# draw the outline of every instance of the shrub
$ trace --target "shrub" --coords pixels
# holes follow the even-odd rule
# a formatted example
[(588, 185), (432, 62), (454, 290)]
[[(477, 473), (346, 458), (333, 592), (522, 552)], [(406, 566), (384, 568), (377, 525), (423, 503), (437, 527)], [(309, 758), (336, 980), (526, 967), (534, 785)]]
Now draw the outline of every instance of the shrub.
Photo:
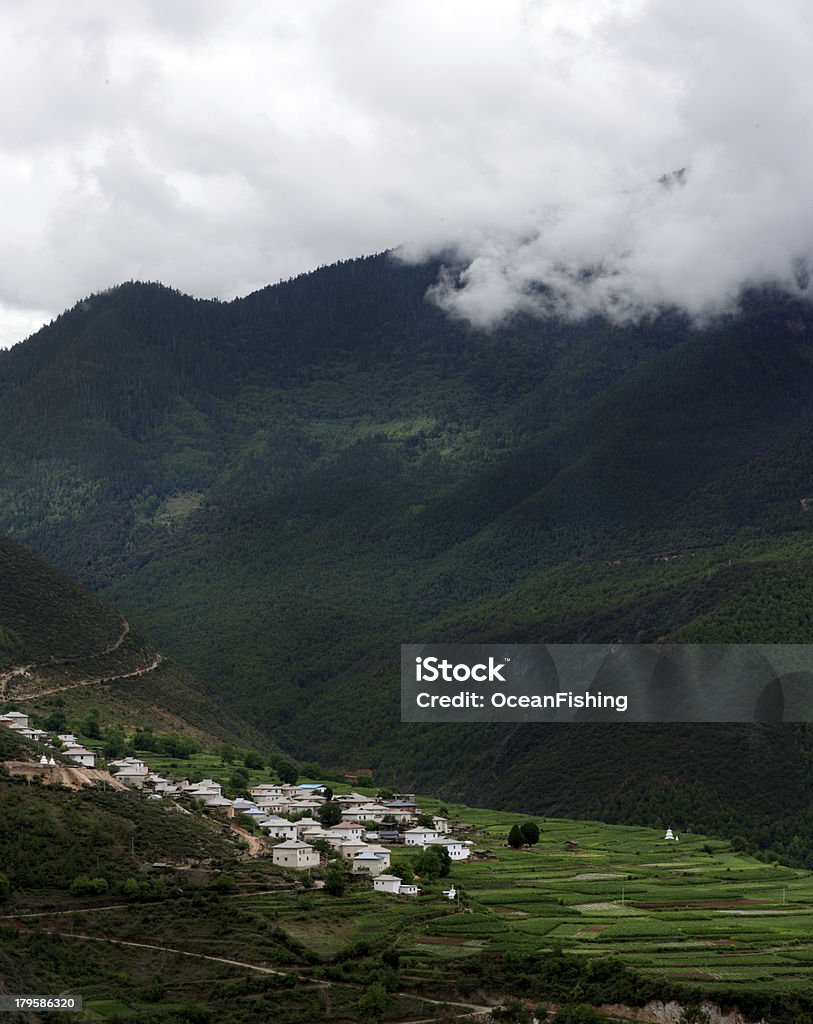
[(106, 879), (101, 877), (95, 877), (91, 878), (85, 875), (79, 875), (74, 878), (70, 885), (70, 892), (74, 895), (98, 895), (107, 892), (108, 888), (108, 883)]

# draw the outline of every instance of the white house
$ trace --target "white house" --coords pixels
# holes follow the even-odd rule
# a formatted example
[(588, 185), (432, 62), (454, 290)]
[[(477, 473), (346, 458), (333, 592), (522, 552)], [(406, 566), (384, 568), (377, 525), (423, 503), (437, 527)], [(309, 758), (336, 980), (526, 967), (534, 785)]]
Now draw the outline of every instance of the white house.
[(299, 833), (298, 837), (307, 842), (312, 843), (317, 840), (328, 840), (328, 833), (324, 831), (321, 827), (310, 827)]
[(384, 867), (386, 868), (390, 867), (391, 859), (391, 855), (390, 851), (387, 847), (376, 844), (368, 844), (368, 849), (382, 859), (384, 863)]
[(261, 797), (275, 797), (283, 795), (282, 788), (279, 784), (271, 783), (264, 783), (250, 790), (252, 796), (256, 798)]
[(16, 711), (5, 712), (0, 715), (0, 725), (16, 729), (25, 729), (29, 728), (29, 715)]
[(381, 874), (373, 879), (374, 890), (377, 891), (395, 895), (417, 896), (420, 892), (420, 888), (417, 885), (404, 883), (401, 879), (396, 876), (384, 874)]
[(303, 835), (306, 831), (315, 829), (321, 832), (323, 827), (319, 821), (311, 817), (304, 817), (293, 822), (299, 835)]
[(270, 813), (277, 814), (288, 814), (303, 810), (298, 808), (295, 802), (286, 796), (260, 797), (262, 807)]
[[(235, 812), (231, 801), (224, 797), (220, 796), (214, 796), (204, 800), (204, 807), (211, 813), (221, 814), (227, 818), (233, 818)], [(155, 795), (161, 795), (156, 790)]]
[(433, 815), (432, 819), (433, 823), (433, 826), (439, 834), (445, 834), (448, 830), (449, 823), (447, 818), (437, 815)]
[(284, 819), (271, 817), (263, 819), (255, 819), (257, 824), (272, 837), (287, 840), (296, 840), (299, 838), (297, 830), (294, 824)]
[(320, 858), (318, 851), (308, 844), (301, 841), (292, 839), (281, 843), (274, 847), (272, 851), (272, 858), (275, 865), (297, 870), (302, 870), (319, 866)]
[(241, 812), (248, 809), (257, 808), (258, 806), (255, 802), (244, 798), (238, 798), (233, 801), (233, 805), (236, 812)]
[(388, 865), (385, 863), (384, 858), (369, 849), (356, 854), (352, 860), (352, 871), (355, 873), (366, 873), (373, 877), (382, 873)]
[(148, 775), (148, 769), (145, 763), (134, 757), (127, 757), (127, 758), (111, 763), (111, 767), (117, 767), (120, 769), (115, 772), (115, 777), (126, 784), (141, 788), (142, 787)]
[(370, 802), (370, 797), (353, 792), (351, 793), (334, 796), (334, 801), (345, 807), (359, 806)]
[(417, 817), (418, 810), (417, 806), (412, 800), (393, 800), (383, 801), (387, 809), (386, 813), (394, 817), (397, 822), (413, 822)]
[(93, 768), (95, 767), (95, 754), (82, 746), (77, 745), (69, 747), (63, 751), (64, 755), (82, 766)]
[(295, 825), (287, 819), (277, 815), (268, 815), (268, 816), (256, 819), (258, 824), (265, 828), (278, 826), (288, 828), (295, 828)]
[(205, 800), (214, 797), (218, 797), (222, 796), (222, 788), (220, 784), (211, 779), (204, 779), (199, 782), (191, 784), (185, 791), (185, 795), (189, 796), (197, 800)]
[(358, 840), (362, 840), (365, 832), (364, 827), (358, 823), (342, 821), (328, 829), (330, 834), (342, 838), (343, 841)]
[(276, 793), (259, 792), (257, 788), (251, 791), (253, 801), (256, 805), (273, 811), (281, 800), (287, 806), (289, 801), (280, 794)]
[(365, 804), (350, 806), (343, 810), (343, 816), (345, 820), (357, 822), (364, 822), (369, 821), (380, 823), (383, 821), (384, 817), (391, 813), (383, 804), (369, 802)]
[(360, 853), (367, 851), (368, 849), (367, 845), (360, 841), (343, 842), (338, 848), (339, 853), (341, 854), (342, 858), (352, 862), (355, 856)]
[(424, 848), (430, 845), (437, 843), (441, 836), (436, 830), (424, 827), (418, 827), (407, 830), (404, 834), (404, 839), (405, 845), (412, 846), (420, 846)]
[(443, 837), (437, 841), (434, 845), (442, 846), (446, 849), (452, 861), (461, 861), (470, 858), (470, 846), (459, 840)]
[(398, 876), (384, 874), (380, 874), (375, 878), (373, 883), (375, 891), (398, 895), (402, 882)]

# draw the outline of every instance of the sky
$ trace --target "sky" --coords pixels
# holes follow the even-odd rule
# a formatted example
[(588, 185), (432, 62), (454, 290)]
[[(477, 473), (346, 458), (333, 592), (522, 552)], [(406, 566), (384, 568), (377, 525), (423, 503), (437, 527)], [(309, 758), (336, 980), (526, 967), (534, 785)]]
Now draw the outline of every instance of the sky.
[(498, 323), (517, 309), (580, 316), (597, 311), (624, 320), (676, 303), (701, 320), (732, 308), (743, 285), (766, 280), (804, 292), (813, 255), (812, 195), (813, 30), (809, 5), (799, 0), (681, 0), (501, 0), (274, 0), (131, 0), (126, 5), (92, 0), (0, 0), (0, 187), (4, 201), (0, 245), (0, 345), (13, 344), (88, 294), (130, 279), (157, 280), (197, 296), (228, 299), (336, 260), (393, 248), (406, 260), (441, 254), (449, 266), (427, 298), (483, 327)]

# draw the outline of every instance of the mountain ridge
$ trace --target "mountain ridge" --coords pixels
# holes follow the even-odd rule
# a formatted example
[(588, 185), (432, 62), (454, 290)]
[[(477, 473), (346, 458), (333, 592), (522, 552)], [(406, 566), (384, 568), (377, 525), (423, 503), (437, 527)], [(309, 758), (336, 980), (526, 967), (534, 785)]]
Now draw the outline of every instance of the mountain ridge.
[[(397, 648), (402, 642), (654, 640), (811, 642), (811, 520), (798, 502), (813, 491), (813, 313), (808, 305), (766, 289), (746, 293), (741, 312), (702, 327), (671, 311), (633, 325), (516, 318), (489, 334), (448, 319), (423, 298), (438, 266), (406, 266), (378, 255), (329, 267), (227, 304), (195, 300), (150, 285), (127, 285), (82, 304), (0, 359), (0, 527), (99, 591), (227, 700), (231, 708), (295, 755), (327, 764), (358, 760), (391, 777), (419, 762), (425, 783), (465, 798), (484, 791), (505, 802), (519, 766), (560, 813), (647, 814), (652, 822), (678, 805), (647, 778), (623, 796), (565, 788), (571, 808), (543, 783), (583, 742), (577, 727), (553, 741), (542, 727), (514, 749), (504, 728), (443, 733), (402, 726), (397, 721)], [(803, 728), (791, 745), (793, 809), (808, 786)], [(654, 773), (667, 730), (646, 740), (640, 762)], [(707, 756), (701, 803), (707, 811), (718, 768)], [(717, 740), (728, 750), (751, 734), (722, 731)], [(599, 743), (594, 768), (599, 775), (613, 754)]]

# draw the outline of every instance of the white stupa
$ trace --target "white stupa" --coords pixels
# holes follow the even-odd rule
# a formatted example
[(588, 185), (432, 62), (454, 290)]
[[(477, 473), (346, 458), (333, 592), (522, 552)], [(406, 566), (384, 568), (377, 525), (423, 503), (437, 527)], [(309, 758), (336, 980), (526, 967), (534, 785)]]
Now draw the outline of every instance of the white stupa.
[(52, 755), (48, 761), (48, 765), (51, 766), (56, 766), (55, 758)]
[(676, 838), (673, 833), (673, 832), (670, 826), (666, 831), (664, 838), (666, 840), (673, 840)]
[(40, 764), (43, 765), (47, 765), (48, 763), (48, 759), (45, 754), (43, 754), (40, 759)]

